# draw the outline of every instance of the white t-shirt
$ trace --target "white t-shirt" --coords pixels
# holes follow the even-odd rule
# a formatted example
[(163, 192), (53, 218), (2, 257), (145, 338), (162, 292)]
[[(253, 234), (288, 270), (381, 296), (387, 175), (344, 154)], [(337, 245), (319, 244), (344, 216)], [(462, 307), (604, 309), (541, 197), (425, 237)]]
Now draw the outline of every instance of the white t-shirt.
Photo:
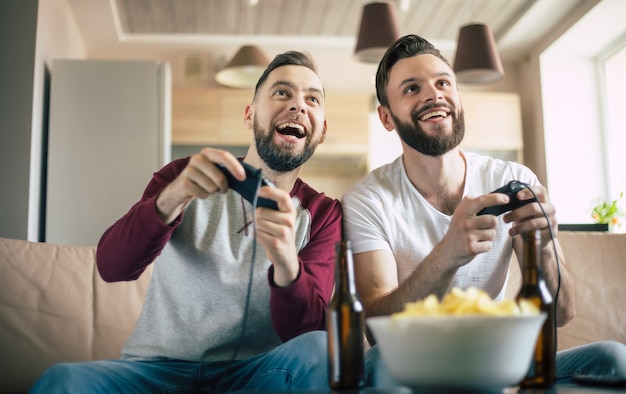
[[(405, 280), (443, 238), (449, 228), (451, 217), (433, 208), (414, 187), (407, 175), (401, 155), (393, 162), (374, 170), (351, 188), (342, 198), (344, 217), (344, 229), (346, 236), (351, 242), (353, 254), (378, 250), (389, 251), (395, 256), (399, 283)], [(459, 269), (451, 285), (464, 289), (473, 286), (483, 289), (493, 298), (501, 299), (504, 295), (512, 249), (511, 238), (508, 234), (509, 224), (505, 224), (500, 216), (498, 221), (497, 234), (491, 250), (476, 256), (473, 260)], [(466, 178), (463, 196), (477, 197), (490, 192), (514, 179), (532, 185), (539, 184), (536, 175), (528, 168), (518, 163), (504, 161), (461, 150), (466, 159)]]

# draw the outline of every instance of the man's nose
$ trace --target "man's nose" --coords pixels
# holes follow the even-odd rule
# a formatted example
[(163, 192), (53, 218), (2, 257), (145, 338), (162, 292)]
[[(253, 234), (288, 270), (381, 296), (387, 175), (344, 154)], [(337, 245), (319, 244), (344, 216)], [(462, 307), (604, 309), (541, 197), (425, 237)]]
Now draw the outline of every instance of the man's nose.
[(305, 113), (306, 111), (306, 104), (304, 98), (299, 97), (295, 97), (292, 101), (290, 107), (290, 111), (298, 112), (301, 113)]
[(426, 86), (422, 88), (422, 93), (424, 97), (424, 101), (427, 102), (432, 102), (432, 101), (436, 102), (443, 98), (441, 91), (435, 86), (433, 85), (426, 85)]

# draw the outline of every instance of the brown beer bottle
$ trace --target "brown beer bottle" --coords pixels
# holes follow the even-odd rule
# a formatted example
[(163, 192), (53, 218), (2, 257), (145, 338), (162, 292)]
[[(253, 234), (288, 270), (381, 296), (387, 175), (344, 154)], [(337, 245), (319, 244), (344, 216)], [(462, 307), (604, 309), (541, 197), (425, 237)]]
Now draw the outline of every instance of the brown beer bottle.
[(556, 345), (557, 341), (556, 332), (555, 307), (552, 296), (545, 282), (540, 265), (540, 252), (539, 248), (541, 237), (539, 229), (522, 234), (524, 242), (522, 268), (522, 285), (516, 299), (527, 299), (548, 315), (539, 334), (528, 373), (520, 383), (520, 387), (552, 387), (556, 380)]
[(328, 364), (329, 384), (331, 389), (361, 389), (365, 386), (364, 357), (364, 309), (356, 289), (350, 241), (341, 241), (336, 244), (335, 257), (335, 284), (334, 293), (326, 311), (326, 321), (328, 340)]

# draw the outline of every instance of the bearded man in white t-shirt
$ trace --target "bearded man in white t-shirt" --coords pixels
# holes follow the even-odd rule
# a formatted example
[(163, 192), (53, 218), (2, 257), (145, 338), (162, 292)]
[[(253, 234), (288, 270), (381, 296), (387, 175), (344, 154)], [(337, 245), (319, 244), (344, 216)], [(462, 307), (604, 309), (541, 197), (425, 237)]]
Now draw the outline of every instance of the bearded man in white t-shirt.
[[(454, 73), (449, 63), (431, 43), (415, 35), (407, 35), (397, 40), (387, 51), (378, 68), (376, 79), (379, 118), (385, 129), (398, 132), (404, 153), (394, 161), (375, 170), (350, 189), (343, 197), (344, 229), (352, 245), (357, 286), (368, 316), (388, 315), (402, 310), (405, 303), (420, 300), (433, 293), (441, 298), (453, 287), (467, 288), (473, 286), (483, 289), (494, 299), (504, 297), (512, 251), (521, 262), (522, 240), (518, 235), (536, 229), (541, 229), (541, 259), (544, 276), (552, 294), (556, 296), (556, 319), (558, 327), (567, 324), (575, 315), (575, 296), (573, 279), (557, 239), (556, 211), (544, 188), (530, 169), (518, 163), (508, 162), (464, 151), (458, 147), (465, 133), (463, 108)], [(557, 377), (564, 382), (573, 374), (609, 374), (626, 375), (626, 346), (616, 342), (601, 342), (557, 353)], [(491, 192), (513, 180), (520, 181), (529, 186), (516, 193), (519, 200), (537, 200), (500, 215), (477, 215), (483, 208), (508, 204), (509, 196)], [(380, 359), (378, 350), (375, 345), (367, 356), (370, 384), (379, 387), (394, 384)]]

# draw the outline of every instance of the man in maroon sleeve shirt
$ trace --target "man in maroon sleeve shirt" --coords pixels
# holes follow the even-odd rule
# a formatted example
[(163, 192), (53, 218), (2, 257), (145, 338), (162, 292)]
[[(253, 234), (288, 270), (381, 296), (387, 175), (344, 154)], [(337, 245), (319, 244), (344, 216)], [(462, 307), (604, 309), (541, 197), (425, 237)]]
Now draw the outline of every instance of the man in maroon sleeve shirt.
[(276, 391), (299, 389), (327, 388), (327, 362), (324, 312), (332, 291), (334, 272), (334, 245), (342, 238), (340, 202), (315, 191), (298, 177), (301, 167), (325, 138), (324, 89), (313, 62), (308, 55), (298, 52), (286, 52), (275, 57), (258, 81), (252, 103), (245, 107), (244, 122), (255, 138), (243, 161), (257, 168), (276, 186), (259, 187), (257, 197), (276, 201), (278, 209), (254, 207), (239, 194), (231, 189), (218, 163), (240, 181), (246, 177), (241, 161), (224, 150), (206, 148), (190, 158), (174, 161), (153, 175), (141, 199), (102, 235), (97, 252), (97, 267), (105, 281), (135, 280), (149, 265), (154, 264), (153, 274), (140, 317), (118, 360), (58, 364), (49, 369), (33, 387), (33, 392), (121, 392), (145, 393), (171, 391), (227, 391), (265, 389)]

